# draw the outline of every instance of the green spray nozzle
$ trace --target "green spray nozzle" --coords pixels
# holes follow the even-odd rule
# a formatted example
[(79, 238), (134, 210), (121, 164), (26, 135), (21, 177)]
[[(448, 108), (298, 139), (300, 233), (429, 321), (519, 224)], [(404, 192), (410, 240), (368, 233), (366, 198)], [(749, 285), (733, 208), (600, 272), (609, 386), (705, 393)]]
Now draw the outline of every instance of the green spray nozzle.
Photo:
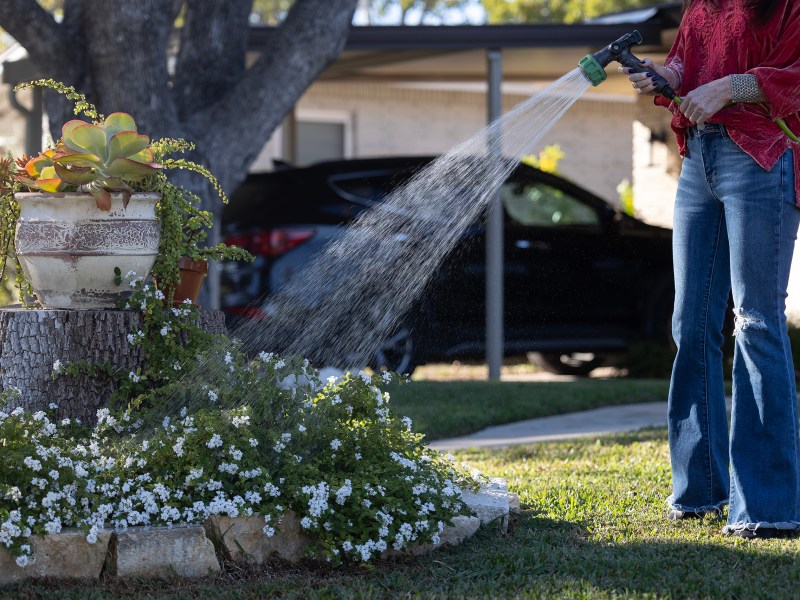
[[(612, 62), (618, 62), (636, 72), (645, 72), (646, 68), (642, 65), (640, 60), (632, 53), (631, 48), (642, 43), (642, 37), (638, 30), (624, 35), (606, 47), (595, 53), (586, 55), (579, 63), (579, 67), (587, 77), (594, 87), (606, 80), (605, 67)], [(672, 101), (678, 95), (669, 85), (666, 79), (653, 72), (651, 78), (655, 86), (655, 91)]]

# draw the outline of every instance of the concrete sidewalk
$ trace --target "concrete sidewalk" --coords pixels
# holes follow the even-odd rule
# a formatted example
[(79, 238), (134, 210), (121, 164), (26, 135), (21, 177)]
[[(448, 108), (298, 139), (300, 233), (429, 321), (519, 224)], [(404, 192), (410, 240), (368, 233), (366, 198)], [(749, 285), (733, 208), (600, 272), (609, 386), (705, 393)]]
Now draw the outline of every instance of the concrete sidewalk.
[(544, 441), (583, 437), (638, 430), (649, 427), (666, 427), (667, 402), (655, 402), (613, 406), (575, 413), (528, 420), (504, 425), (491, 427), (479, 432), (458, 438), (437, 440), (430, 443), (430, 447), (443, 451), (472, 448), (502, 448), (514, 445), (527, 444)]

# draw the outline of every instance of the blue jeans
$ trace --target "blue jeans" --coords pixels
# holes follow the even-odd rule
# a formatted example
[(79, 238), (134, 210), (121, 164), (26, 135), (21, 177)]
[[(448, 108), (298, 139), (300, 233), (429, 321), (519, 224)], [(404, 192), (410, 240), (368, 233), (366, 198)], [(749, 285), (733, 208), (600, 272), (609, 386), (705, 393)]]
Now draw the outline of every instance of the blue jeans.
[[(723, 505), (729, 504), (726, 532), (765, 527), (784, 529), (800, 529), (800, 441), (798, 437), (798, 412), (793, 365), (786, 324), (785, 303), (790, 268), (800, 215), (795, 200), (792, 153), (788, 151), (768, 173), (730, 139), (723, 126), (707, 124), (703, 130), (692, 129), (680, 178), (675, 207), (673, 248), (676, 295), (672, 329), (677, 348), (671, 382), (668, 415), (673, 491), (668, 501), (671, 508), (695, 512), (721, 512)], [(729, 429), (723, 384), (722, 330), (728, 296), (732, 292), (735, 316), (732, 415)]]

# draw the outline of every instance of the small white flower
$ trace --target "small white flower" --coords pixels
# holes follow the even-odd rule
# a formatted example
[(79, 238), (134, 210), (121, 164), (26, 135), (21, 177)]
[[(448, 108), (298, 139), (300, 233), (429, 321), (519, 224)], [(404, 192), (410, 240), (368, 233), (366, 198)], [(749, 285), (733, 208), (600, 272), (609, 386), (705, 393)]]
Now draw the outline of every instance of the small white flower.
[(60, 360), (56, 360), (53, 364), (53, 365), (52, 369), (53, 373), (60, 373), (63, 367), (63, 366)]
[(95, 525), (93, 525), (90, 530), (86, 537), (87, 542), (91, 544), (95, 544), (97, 541), (98, 527)]
[(251, 447), (256, 447), (258, 444), (259, 443), (257, 439), (253, 438), (250, 438), (248, 441)]
[(42, 467), (41, 462), (29, 456), (24, 458), (23, 463), (27, 466), (34, 471), (40, 471)]
[(237, 429), (248, 424), (250, 420), (249, 415), (239, 415), (232, 417), (231, 422)]
[(129, 373), (129, 378), (132, 382), (137, 383), (140, 381), (140, 376), (131, 370)]
[(298, 427), (298, 431), (301, 432), (301, 433), (306, 431), (307, 430), (305, 426), (301, 424)]
[(185, 439), (184, 437), (180, 437), (177, 441), (172, 447), (175, 454), (179, 457), (183, 456), (184, 453), (183, 446)]
[(336, 439), (335, 439), (330, 442), (330, 446), (334, 451), (339, 449), (340, 448), (342, 444), (340, 440)]
[(223, 444), (221, 437), (219, 435), (215, 433), (211, 438), (207, 444), (206, 444), (208, 448), (212, 448), (221, 447)]
[(208, 397), (211, 402), (214, 403), (218, 400), (218, 394), (214, 391), (209, 389), (208, 393)]
[(17, 565), (21, 568), (25, 568), (26, 567), (33, 562), (28, 555), (22, 555), (17, 557), (16, 557), (15, 561)]

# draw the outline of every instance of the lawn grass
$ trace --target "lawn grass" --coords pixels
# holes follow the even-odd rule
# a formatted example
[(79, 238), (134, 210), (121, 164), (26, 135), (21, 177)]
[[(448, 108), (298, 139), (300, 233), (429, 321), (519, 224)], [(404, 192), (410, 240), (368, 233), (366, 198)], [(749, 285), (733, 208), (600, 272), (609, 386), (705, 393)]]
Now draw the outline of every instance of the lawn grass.
[(323, 567), (274, 565), (271, 569), (232, 571), (214, 578), (170, 582), (144, 581), (72, 585), (25, 584), (6, 591), (4, 598), (102, 599), (109, 598), (217, 598), (242, 599), (275, 597), (298, 598), (564, 598), (594, 599), (617, 598), (797, 598), (800, 581), (800, 542), (789, 540), (742, 540), (721, 536), (722, 520), (667, 522), (664, 500), (669, 491), (669, 464), (665, 430), (649, 430), (636, 433), (523, 446), (506, 450), (463, 453), (459, 456), (489, 475), (507, 477), (510, 489), (520, 496), (524, 512), (513, 518), (507, 535), (489, 525), (458, 548), (444, 548), (426, 557), (332, 571)]
[(592, 409), (604, 406), (643, 402), (666, 401), (669, 384), (668, 380), (645, 380), (615, 378), (602, 380), (592, 379), (557, 382), (419, 381), (389, 386), (392, 409), (396, 414), (411, 417), (416, 431), (425, 432), (427, 441), (464, 435), (492, 426), (522, 420)]

